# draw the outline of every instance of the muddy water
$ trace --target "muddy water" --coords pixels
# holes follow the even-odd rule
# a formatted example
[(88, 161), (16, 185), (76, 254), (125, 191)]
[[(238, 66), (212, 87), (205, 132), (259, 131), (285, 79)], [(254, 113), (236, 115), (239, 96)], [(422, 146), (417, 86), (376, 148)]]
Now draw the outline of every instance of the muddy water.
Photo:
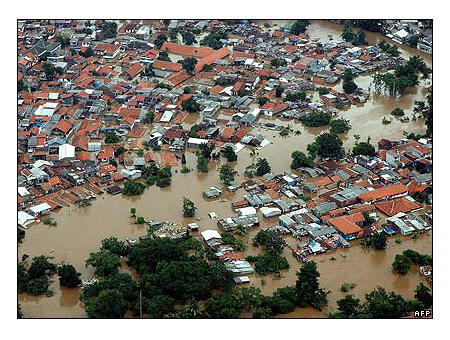
[[(242, 188), (235, 193), (226, 193), (219, 199), (207, 201), (202, 196), (202, 191), (211, 186), (220, 186), (217, 170), (218, 164), (210, 161), (208, 174), (200, 174), (195, 171), (196, 157), (190, 152), (186, 152), (187, 166), (195, 170), (187, 174), (180, 174), (180, 166), (173, 169), (172, 185), (167, 188), (150, 187), (139, 197), (129, 198), (104, 194), (96, 199), (90, 207), (66, 207), (51, 215), (59, 224), (55, 227), (38, 224), (27, 230), (25, 240), (19, 247), (19, 259), (25, 253), (31, 257), (42, 254), (53, 256), (55, 262), (70, 262), (82, 273), (83, 280), (92, 277), (92, 270), (83, 265), (90, 253), (98, 250), (102, 239), (113, 235), (124, 241), (127, 237), (137, 238), (147, 232), (144, 225), (135, 225), (130, 217), (130, 208), (135, 207), (138, 215), (149, 219), (171, 221), (181, 226), (196, 220), (200, 227), (200, 231), (217, 228), (216, 221), (209, 218), (208, 212), (216, 212), (219, 218), (228, 217), (234, 214), (230, 203), (241, 199), (245, 193)], [(351, 292), (361, 297), (378, 284), (411, 298), (414, 289), (420, 279), (415, 269), (403, 278), (392, 273), (390, 266), (394, 255), (406, 248), (431, 253), (431, 237), (422, 235), (416, 240), (406, 239), (399, 245), (391, 241), (389, 249), (385, 252), (364, 251), (358, 245), (329, 255), (321, 255), (316, 258), (322, 276), (320, 281), (324, 288), (332, 291), (329, 296), (330, 308), (334, 308), (334, 301), (343, 295), (339, 290), (341, 283), (348, 282), (358, 284)], [(382, 138), (400, 139), (403, 131), (423, 133), (425, 129), (422, 120), (406, 123), (402, 123), (394, 119), (391, 125), (382, 125), (381, 120), (397, 107), (403, 108), (407, 114), (411, 111), (415, 100), (423, 100), (426, 93), (422, 83), (417, 89), (413, 89), (400, 98), (395, 99), (379, 96), (373, 97), (362, 107), (353, 106), (339, 114), (351, 121), (352, 129), (343, 140), (347, 149), (353, 145), (353, 134), (359, 134), (364, 140), (369, 134), (374, 142)], [(301, 124), (277, 118), (261, 117), (261, 121), (270, 120), (280, 125), (291, 125), (294, 131), (299, 130), (302, 134), (280, 137), (279, 132), (261, 129), (252, 130), (266, 136), (273, 143), (257, 152), (253, 157), (247, 148), (238, 153), (239, 158), (235, 168), (238, 172), (236, 183), (243, 181), (245, 167), (256, 161), (257, 157), (267, 157), (275, 173), (289, 169), (291, 152), (298, 149), (305, 151), (307, 144), (313, 141), (315, 136), (328, 128), (306, 128)], [(38, 298), (21, 295), (19, 299), (26, 317), (84, 317), (85, 312), (78, 300), (79, 290), (60, 289), (56, 278), (51, 287), (55, 296)], [(294, 284), (296, 272), (300, 265), (286, 248), (285, 254), (291, 265), (291, 270), (285, 272), (278, 281), (268, 277), (264, 285), (259, 277), (252, 277), (252, 284), (261, 288), (265, 294), (269, 294), (279, 287)], [(328, 39), (328, 34), (340, 35), (341, 27), (328, 22), (313, 21), (308, 32), (313, 37)], [(182, 218), (181, 208), (183, 195), (189, 197), (198, 207), (196, 216), (199, 220)], [(285, 317), (317, 317), (323, 314), (311, 309), (299, 309)], [(368, 75), (356, 78), (357, 85), (367, 89), (371, 80)], [(199, 120), (198, 114), (192, 114), (183, 125), (187, 127)], [(276, 219), (265, 219), (261, 217), (261, 227), (277, 224)], [(368, 32), (368, 39), (380, 39), (379, 35)], [(250, 246), (246, 253), (255, 254), (259, 251)], [(251, 239), (260, 228), (252, 231), (247, 238)], [(287, 239), (290, 245), (295, 245), (295, 239)], [(333, 255), (337, 261), (328, 260)], [(410, 53), (407, 48), (404, 53)]]

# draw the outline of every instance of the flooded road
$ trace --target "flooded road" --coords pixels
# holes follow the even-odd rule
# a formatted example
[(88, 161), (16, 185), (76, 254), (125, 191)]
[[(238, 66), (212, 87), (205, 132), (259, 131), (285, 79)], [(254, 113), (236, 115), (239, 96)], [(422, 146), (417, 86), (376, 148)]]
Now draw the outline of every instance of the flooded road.
[[(202, 196), (202, 191), (211, 186), (221, 186), (217, 170), (219, 163), (209, 162), (209, 173), (196, 173), (196, 156), (191, 152), (186, 152), (187, 164), (193, 171), (186, 174), (180, 174), (181, 166), (173, 167), (172, 185), (163, 189), (154, 186), (149, 188), (139, 197), (130, 198), (104, 194), (93, 201), (91, 207), (65, 207), (51, 215), (59, 223), (53, 227), (41, 223), (32, 226), (27, 230), (25, 239), (19, 246), (19, 259), (25, 253), (31, 257), (43, 254), (51, 255), (55, 263), (66, 262), (73, 264), (86, 280), (92, 277), (92, 270), (83, 265), (90, 253), (98, 250), (102, 239), (113, 235), (124, 241), (127, 237), (137, 238), (146, 233), (145, 225), (136, 225), (130, 215), (130, 208), (136, 208), (138, 216), (154, 220), (171, 221), (183, 226), (196, 220), (201, 230), (217, 229), (216, 222), (208, 217), (208, 212), (216, 212), (219, 218), (235, 215), (230, 202), (241, 200), (246, 192), (241, 188), (235, 193), (226, 193), (219, 199), (207, 202)], [(391, 239), (385, 252), (368, 251), (360, 247), (357, 240), (351, 248), (339, 250), (331, 254), (320, 255), (315, 258), (321, 274), (320, 283), (327, 290), (331, 290), (329, 297), (331, 309), (335, 308), (335, 301), (343, 296), (339, 289), (343, 282), (355, 283), (356, 287), (349, 292), (361, 298), (378, 284), (402, 294), (406, 298), (411, 298), (417, 283), (421, 280), (415, 268), (402, 278), (391, 271), (391, 264), (395, 255), (407, 248), (431, 254), (431, 232), (430, 236), (422, 235), (416, 240), (405, 238), (402, 244), (397, 244)], [(416, 88), (397, 99), (374, 95), (361, 107), (352, 105), (350, 109), (340, 112), (340, 116), (350, 120), (353, 129), (343, 138), (346, 149), (354, 144), (354, 134), (359, 134), (364, 141), (369, 134), (373, 143), (381, 138), (398, 139), (403, 138), (402, 131), (421, 133), (425, 131), (423, 119), (404, 123), (390, 117), (390, 112), (397, 107), (403, 108), (410, 117), (415, 100), (423, 100), (427, 94), (423, 82)], [(246, 148), (238, 153), (238, 161), (235, 168), (238, 172), (235, 183), (243, 182), (245, 168), (259, 157), (267, 158), (274, 172), (288, 171), (291, 161), (290, 154), (295, 150), (306, 151), (306, 146), (314, 140), (315, 136), (329, 128), (306, 128), (300, 123), (277, 118), (263, 117), (259, 121), (270, 120), (282, 126), (291, 125), (294, 131), (301, 131), (300, 135), (292, 134), (288, 137), (280, 137), (279, 132), (255, 128), (252, 132), (262, 134), (273, 143), (251, 155), (250, 150)], [(25, 317), (85, 317), (84, 309), (78, 300), (80, 290), (60, 289), (56, 275), (50, 289), (56, 293), (51, 297), (32, 297), (22, 294), (19, 299)], [(301, 265), (286, 248), (285, 254), (292, 267), (283, 273), (280, 279), (273, 280), (268, 276), (264, 285), (255, 274), (250, 281), (267, 295), (277, 288), (294, 284), (296, 279), (295, 274)], [(311, 37), (328, 40), (328, 34), (338, 36), (342, 30), (341, 26), (328, 22), (313, 20), (308, 30)], [(189, 197), (197, 206), (196, 218), (201, 220), (183, 218), (181, 209), (183, 196)], [(294, 312), (281, 317), (318, 317), (324, 314), (311, 309), (298, 309)], [(422, 55), (427, 63), (431, 63), (431, 56), (401, 44), (399, 47), (405, 55), (412, 53)], [(260, 228), (277, 224), (277, 219), (265, 219), (261, 217), (261, 227), (253, 229), (247, 237), (251, 239)], [(366, 90), (371, 82), (370, 76), (360, 76), (354, 81)], [(382, 39), (381, 35), (367, 31), (367, 41), (374, 43)], [(187, 126), (199, 120), (198, 114), (191, 114), (183, 125)], [(385, 116), (393, 120), (390, 125), (383, 125), (381, 121)], [(250, 246), (246, 254), (256, 254), (258, 250)], [(289, 243), (294, 246), (295, 240), (290, 238)], [(332, 255), (337, 261), (329, 260)], [(281, 27), (285, 24), (276, 21)]]

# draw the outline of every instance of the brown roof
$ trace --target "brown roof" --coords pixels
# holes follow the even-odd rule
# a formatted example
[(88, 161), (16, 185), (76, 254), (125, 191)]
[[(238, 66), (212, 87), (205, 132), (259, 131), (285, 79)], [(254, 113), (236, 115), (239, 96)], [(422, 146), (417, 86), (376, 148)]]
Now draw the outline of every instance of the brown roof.
[(153, 68), (158, 69), (170, 71), (174, 71), (174, 72), (182, 70), (182, 66), (180, 63), (176, 63), (162, 60), (156, 60), (153, 64)]
[(54, 125), (54, 129), (57, 129), (65, 133), (67, 133), (71, 128), (71, 124), (66, 120), (60, 120), (59, 122)]
[(139, 117), (141, 113), (141, 109), (139, 108), (131, 108), (121, 107), (119, 110), (119, 117), (127, 117), (139, 118)]
[(405, 197), (401, 197), (399, 198), (375, 204), (375, 207), (385, 214), (389, 216), (393, 216), (400, 212), (406, 213), (420, 208), (421, 206), (417, 202), (409, 200)]
[(172, 75), (168, 80), (170, 82), (175, 86), (179, 85), (179, 84), (192, 77), (184, 70), (181, 71)]
[(405, 186), (401, 184), (395, 184), (388, 186), (384, 187), (370, 191), (364, 193), (359, 196), (360, 199), (364, 201), (369, 201), (379, 199), (386, 197), (409, 192), (408, 191), (408, 188)]
[(165, 51), (171, 53), (184, 55), (194, 57), (198, 57), (202, 58), (214, 52), (213, 48), (202, 46), (198, 47), (179, 44), (165, 41), (162, 46), (160, 50)]
[(142, 73), (143, 68), (141, 64), (139, 63), (135, 63), (134, 65), (129, 68), (126, 72), (126, 73), (132, 78), (136, 77), (141, 71)]
[(347, 217), (349, 216), (340, 216), (340, 217), (329, 219), (328, 222), (333, 225), (333, 226), (344, 234), (349, 234), (358, 233), (362, 231), (362, 229), (349, 219)]
[(197, 73), (202, 69), (204, 65), (208, 65), (212, 64), (215, 60), (221, 59), (229, 55), (230, 53), (229, 49), (227, 47), (223, 47), (218, 50), (217, 50), (203, 58), (199, 60), (195, 67), (195, 72)]

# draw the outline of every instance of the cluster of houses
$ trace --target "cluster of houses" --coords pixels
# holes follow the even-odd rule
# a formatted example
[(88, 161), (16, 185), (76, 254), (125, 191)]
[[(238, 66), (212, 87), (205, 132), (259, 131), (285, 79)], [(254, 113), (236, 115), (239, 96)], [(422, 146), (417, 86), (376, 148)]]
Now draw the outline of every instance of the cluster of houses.
[(217, 230), (206, 230), (201, 232), (201, 236), (208, 246), (214, 253), (218, 260), (224, 264), (228, 271), (229, 271), (233, 274), (235, 283), (247, 283), (250, 279), (246, 275), (254, 273), (254, 270), (248, 261), (245, 260), (242, 252), (236, 250), (234, 246), (228, 244), (224, 244), (222, 237)]
[[(396, 234), (403, 235), (427, 232), (432, 226), (432, 216), (428, 208), (432, 202), (431, 151), (431, 140), (425, 139), (418, 141), (405, 139), (400, 141), (380, 140), (378, 153), (373, 157), (357, 156), (340, 162), (330, 161), (319, 162), (315, 168), (298, 168), (296, 173), (268, 174), (242, 183), (240, 187), (247, 192), (240, 201), (231, 202), (237, 215), (217, 220), (217, 226), (225, 232), (236, 230), (240, 226), (250, 228), (260, 225), (261, 219), (265, 220), (264, 225), (271, 225), (267, 229), (286, 235), (291, 235), (299, 240), (292, 254), (300, 260), (306, 260), (308, 256), (330, 251), (339, 247), (349, 247), (351, 240), (367, 237), (381, 233), (391, 236)], [(390, 159), (389, 154), (394, 154), (400, 158)]]
[[(119, 194), (123, 180), (139, 180), (145, 168), (154, 163), (159, 167), (179, 165), (183, 151), (192, 151), (204, 144), (215, 144), (215, 157), (228, 145), (238, 152), (244, 148), (263, 148), (272, 142), (252, 130), (256, 125), (275, 130), (275, 124), (257, 122), (263, 116), (281, 116), (287, 119), (303, 119), (310, 111), (338, 112), (337, 108), (366, 100), (367, 94), (360, 89), (350, 96), (332, 88), (346, 68), (357, 74), (392, 69), (403, 59), (391, 57), (375, 46), (357, 47), (341, 41), (310, 41), (308, 34), (292, 35), (287, 26), (274, 31), (254, 22), (244, 21), (235, 23), (213, 20), (164, 20), (149, 24), (138, 21), (70, 20), (18, 20), (18, 196), (19, 224), (24, 227), (50, 211), (95, 197), (105, 192)], [(412, 161), (418, 169), (407, 175), (418, 183), (431, 182), (431, 159), (427, 147), (398, 145), (388, 149), (381, 159), (390, 166), (377, 176), (383, 185), (405, 179), (397, 173)], [(302, 206), (302, 200), (289, 204), (281, 200), (266, 208), (268, 198), (249, 191), (248, 201), (264, 207), (264, 216), (273, 216)], [(329, 181), (321, 176), (302, 179), (300, 188), (280, 188), (289, 195), (300, 196), (300, 190), (315, 194)], [(358, 160), (348, 172), (338, 169), (335, 176), (343, 175), (342, 183), (352, 181), (356, 175), (373, 182), (371, 165)], [(219, 221), (223, 230), (233, 230), (238, 224), (257, 225), (259, 220), (245, 213)], [(301, 91), (313, 91), (327, 86), (327, 93), (314, 100), (309, 97), (293, 102), (285, 100), (287, 95)], [(201, 40), (217, 30), (225, 35), (212, 47)], [(172, 35), (176, 32), (191, 32), (197, 41), (188, 46), (179, 34)], [(192, 57), (197, 61), (192, 70), (177, 61)], [(345, 197), (355, 195), (344, 191), (339, 199), (348, 202)], [(273, 189), (269, 195), (274, 201), (279, 193)], [(277, 96), (278, 87), (284, 90), (282, 96)], [(205, 196), (219, 194), (210, 190)], [(263, 103), (258, 101), (262, 96), (268, 99)], [(394, 206), (406, 204), (403, 200)], [(298, 183), (293, 173), (291, 179)]]
[(417, 37), (417, 47), (418, 49), (427, 53), (432, 54), (432, 25), (431, 20), (421, 20), (409, 19), (407, 20), (386, 20), (382, 26), (384, 34), (395, 41), (401, 43), (409, 43), (413, 35)]

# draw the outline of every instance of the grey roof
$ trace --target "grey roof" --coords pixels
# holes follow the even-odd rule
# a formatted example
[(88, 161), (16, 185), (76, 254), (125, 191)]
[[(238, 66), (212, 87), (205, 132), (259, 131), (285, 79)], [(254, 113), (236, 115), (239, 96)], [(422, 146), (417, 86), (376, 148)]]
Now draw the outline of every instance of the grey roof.
[(337, 204), (334, 202), (327, 202), (316, 205), (314, 208), (314, 212), (322, 216), (326, 214), (330, 211), (335, 209), (338, 208)]
[(342, 170), (338, 170), (336, 173), (336, 175), (340, 177), (343, 181), (346, 181), (351, 178), (351, 175)]
[(338, 192), (330, 196), (332, 198), (337, 201), (341, 202), (358, 197), (360, 195), (368, 191), (366, 188), (355, 186), (352, 186), (345, 188)]

